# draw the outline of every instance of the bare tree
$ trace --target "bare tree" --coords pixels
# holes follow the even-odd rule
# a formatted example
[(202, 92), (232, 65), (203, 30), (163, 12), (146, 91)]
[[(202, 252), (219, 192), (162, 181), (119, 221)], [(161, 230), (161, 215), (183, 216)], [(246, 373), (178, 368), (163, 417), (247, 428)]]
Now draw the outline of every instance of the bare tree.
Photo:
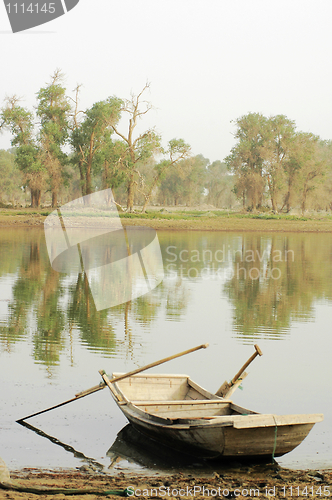
[(142, 98), (144, 92), (151, 88), (148, 82), (137, 96), (132, 94), (131, 99), (124, 100), (120, 111), (129, 114), (128, 129), (126, 134), (120, 132), (117, 126), (113, 124), (113, 131), (125, 142), (126, 149), (123, 155), (119, 160), (126, 174), (127, 182), (127, 211), (133, 212), (135, 189), (136, 191), (140, 177), (139, 164), (151, 158), (156, 152), (160, 151), (160, 138), (153, 129), (149, 129), (141, 133), (134, 138), (134, 133), (139, 120), (152, 109), (152, 104)]

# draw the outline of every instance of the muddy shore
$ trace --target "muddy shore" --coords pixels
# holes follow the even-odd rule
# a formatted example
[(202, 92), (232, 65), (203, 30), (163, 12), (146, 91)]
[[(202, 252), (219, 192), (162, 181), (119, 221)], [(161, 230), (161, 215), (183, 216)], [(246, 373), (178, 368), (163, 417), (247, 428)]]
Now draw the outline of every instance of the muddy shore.
[[(11, 473), (11, 480), (15, 487), (29, 489), (29, 491), (17, 491), (13, 489), (0, 489), (0, 499), (23, 500), (44, 499), (83, 498), (87, 500), (94, 500), (106, 497), (105, 492), (113, 492), (106, 496), (114, 499), (120, 496), (151, 498), (175, 498), (179, 499), (202, 498), (237, 498), (242, 499), (250, 497), (267, 499), (278, 498), (326, 498), (332, 495), (332, 470), (315, 471), (317, 470), (296, 471), (282, 468), (275, 464), (228, 468), (224, 473), (212, 473), (207, 477), (179, 473), (167, 476), (160, 474), (150, 477), (120, 473), (116, 476), (103, 475), (80, 470), (49, 472), (33, 469), (26, 469)], [(84, 490), (70, 493), (62, 491), (45, 492), (45, 488), (50, 489), (73, 489)]]

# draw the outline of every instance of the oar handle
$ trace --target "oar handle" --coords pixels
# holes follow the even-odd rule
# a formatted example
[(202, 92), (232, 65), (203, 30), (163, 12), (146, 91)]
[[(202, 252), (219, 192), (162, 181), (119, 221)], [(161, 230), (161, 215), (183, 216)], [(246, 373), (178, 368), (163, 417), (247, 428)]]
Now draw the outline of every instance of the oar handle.
[(262, 356), (263, 354), (261, 350), (257, 344), (255, 346), (254, 344), (255, 350), (255, 352), (247, 361), (242, 367), (239, 371), (233, 378), (230, 383), (231, 385), (235, 384), (238, 379), (249, 365), (257, 356), (257, 355)]

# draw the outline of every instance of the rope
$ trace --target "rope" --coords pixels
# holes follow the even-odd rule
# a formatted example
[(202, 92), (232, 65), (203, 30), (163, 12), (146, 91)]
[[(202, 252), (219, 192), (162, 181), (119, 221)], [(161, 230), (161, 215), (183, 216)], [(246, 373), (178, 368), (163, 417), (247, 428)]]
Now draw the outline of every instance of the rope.
[(274, 444), (272, 454), (272, 461), (276, 460), (275, 459), (275, 454), (277, 443), (277, 424), (274, 414), (273, 417), (275, 424), (274, 442)]
[(13, 490), (21, 492), (26, 492), (36, 494), (49, 494), (56, 495), (54, 494), (73, 495), (88, 495), (86, 494), (95, 495), (105, 496), (112, 495), (122, 496), (126, 497), (129, 496), (127, 488), (123, 490), (116, 490), (102, 491), (90, 489), (83, 489), (47, 488), (37, 488), (20, 486), (10, 482), (0, 482), (0, 488), (7, 490)]

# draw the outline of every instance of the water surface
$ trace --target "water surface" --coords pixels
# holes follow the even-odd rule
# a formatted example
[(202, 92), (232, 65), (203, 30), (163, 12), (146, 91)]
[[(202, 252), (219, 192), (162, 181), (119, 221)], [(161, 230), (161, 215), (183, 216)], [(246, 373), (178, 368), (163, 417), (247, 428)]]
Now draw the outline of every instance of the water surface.
[[(281, 465), (297, 468), (313, 468), (332, 467), (331, 347), (332, 299), (332, 234), (191, 232), (187, 231), (158, 231), (166, 278), (155, 290), (131, 302), (97, 312), (84, 274), (59, 274), (50, 267), (43, 229), (0, 228), (0, 374), (1, 378), (0, 429), (1, 455), (10, 469), (26, 467), (79, 467), (87, 463), (111, 472), (151, 468), (149, 460), (127, 459), (113, 454), (126, 431), (116, 438), (127, 422), (105, 389), (97, 393), (29, 420), (41, 433), (37, 433), (16, 423), (17, 419), (71, 398), (78, 392), (100, 383), (99, 370), (126, 371), (208, 341), (210, 347), (155, 368), (154, 372), (186, 373), (208, 390), (215, 392), (225, 380), (230, 380), (254, 350), (256, 342), (265, 354), (255, 360), (243, 385), (232, 397), (235, 402), (258, 412), (279, 414), (324, 413), (324, 422), (316, 425), (307, 438), (295, 451), (277, 460)], [(54, 438), (67, 446), (61, 445), (47, 436)]]

